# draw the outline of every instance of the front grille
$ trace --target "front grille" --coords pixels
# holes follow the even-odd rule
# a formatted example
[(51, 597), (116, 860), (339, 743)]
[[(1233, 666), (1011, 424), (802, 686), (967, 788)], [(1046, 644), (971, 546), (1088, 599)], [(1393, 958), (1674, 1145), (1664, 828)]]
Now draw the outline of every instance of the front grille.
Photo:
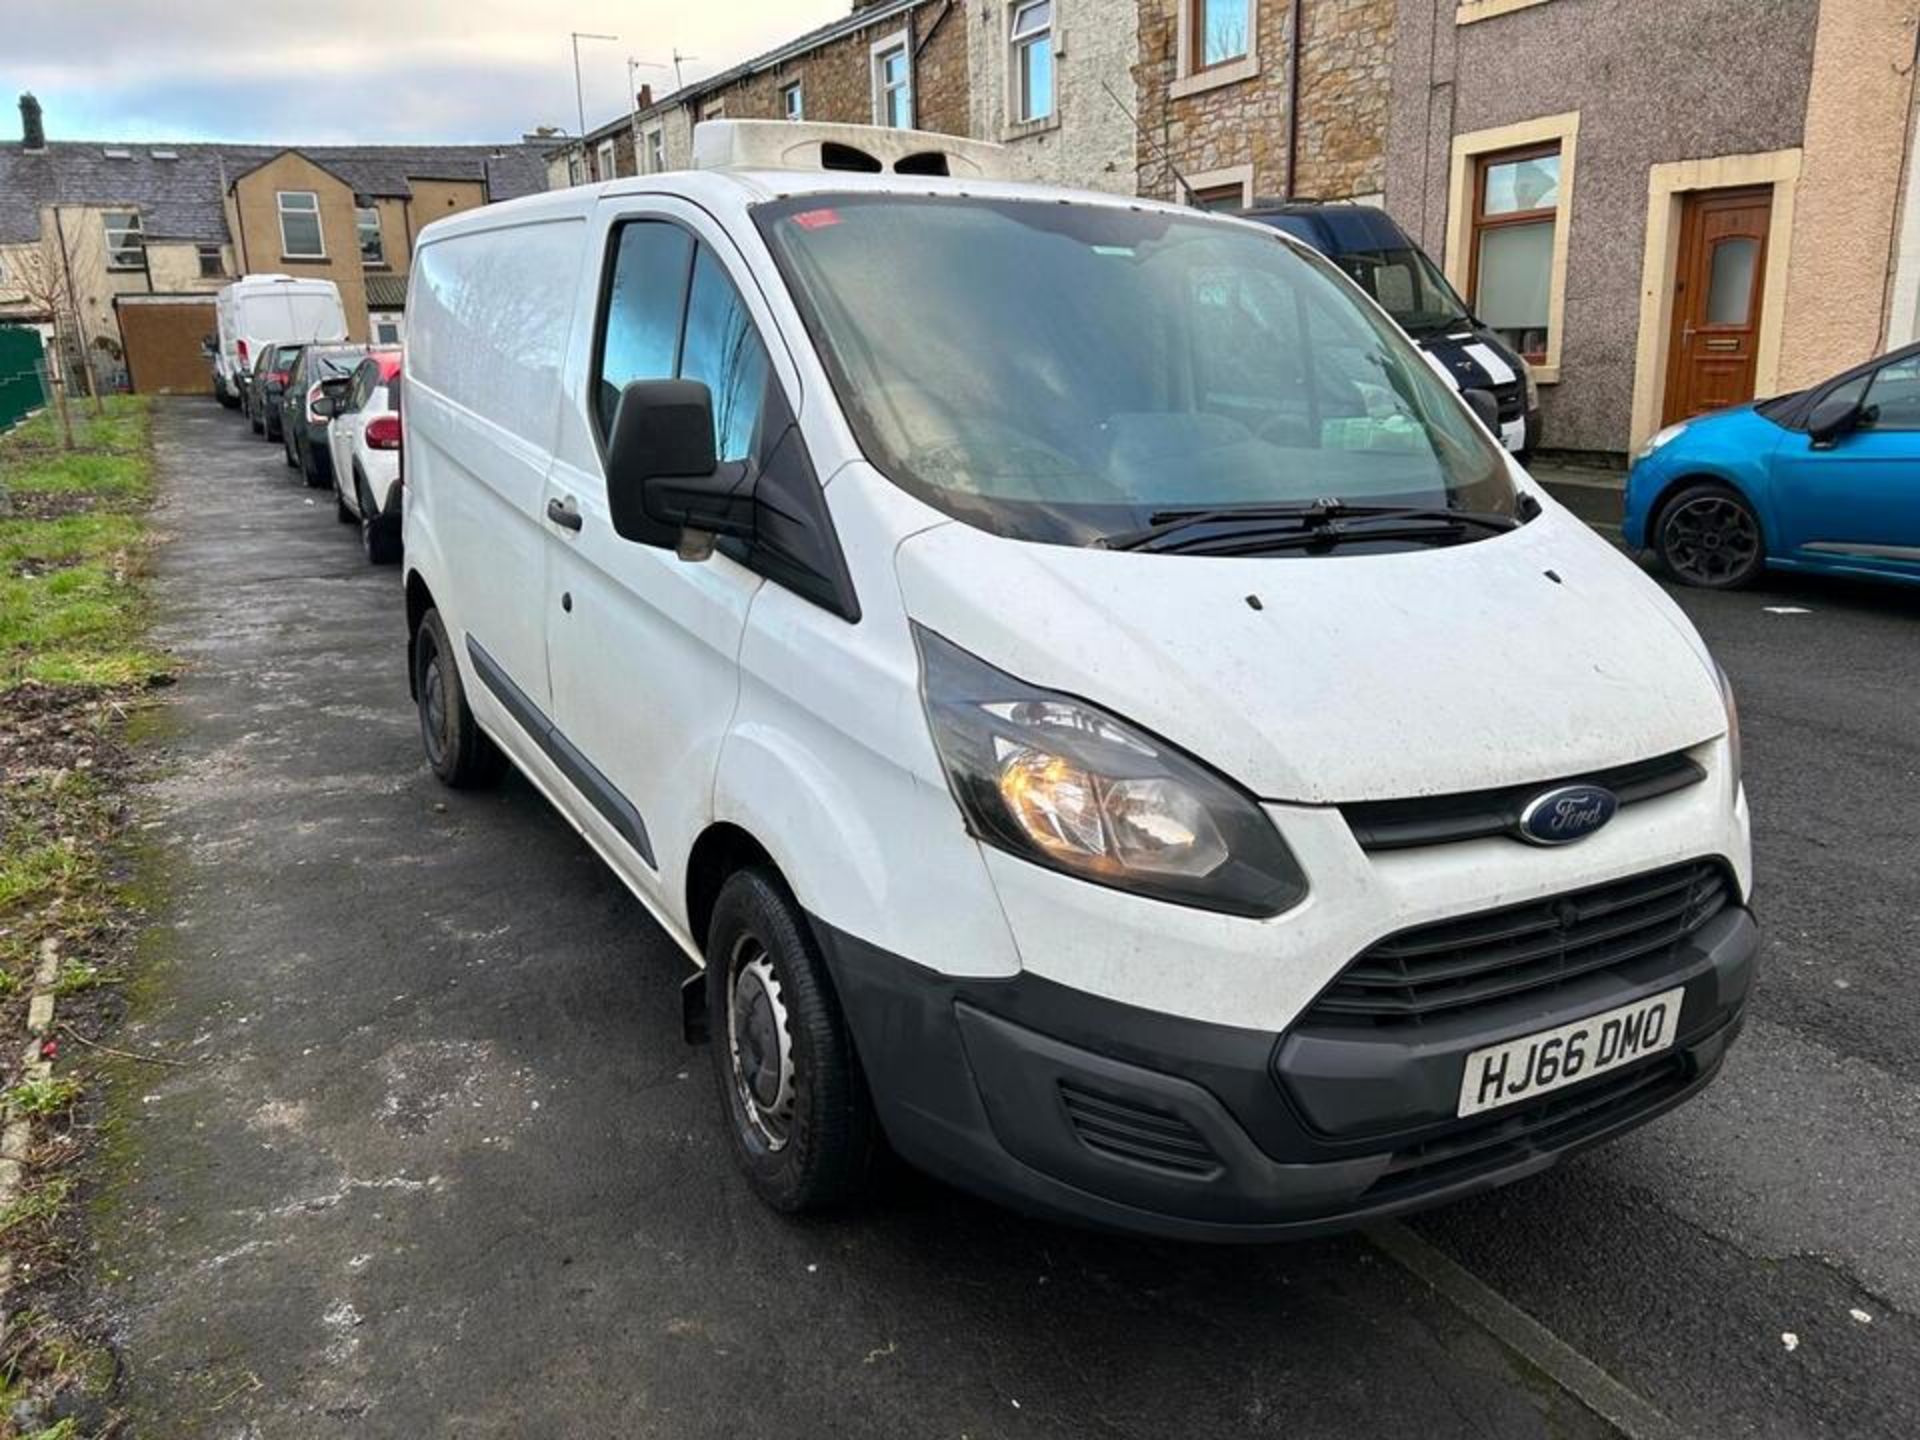
[(1684, 751), (1552, 781), (1522, 784), (1486, 790), (1406, 799), (1349, 803), (1340, 809), (1362, 849), (1376, 851), (1445, 843), (1516, 832), (1521, 814), (1529, 800), (1549, 789), (1575, 783), (1599, 785), (1611, 791), (1622, 809), (1690, 786), (1705, 779), (1705, 769)]
[(1069, 1122), (1080, 1140), (1095, 1152), (1194, 1178), (1208, 1178), (1220, 1172), (1222, 1164), (1204, 1138), (1190, 1124), (1176, 1115), (1135, 1102), (1096, 1093), (1062, 1080), (1059, 1090)]
[(1558, 1093), (1535, 1104), (1496, 1114), (1451, 1134), (1396, 1152), (1388, 1167), (1362, 1196), (1367, 1203), (1384, 1202), (1434, 1190), (1474, 1175), (1508, 1167), (1533, 1155), (1555, 1151), (1659, 1105), (1687, 1086), (1695, 1071), (1684, 1054), (1672, 1056)]
[(1523, 419), (1525, 412), (1524, 382), (1514, 381), (1506, 385), (1493, 387), (1493, 391), (1497, 404), (1498, 417), (1503, 422)]
[(1410, 1024), (1557, 988), (1580, 976), (1611, 967), (1628, 967), (1636, 980), (1654, 978), (1690, 936), (1731, 901), (1731, 885), (1722, 864), (1702, 860), (1560, 895), (1441, 921), (1397, 934), (1374, 944), (1350, 964), (1307, 1010), (1304, 1023), (1373, 1027)]

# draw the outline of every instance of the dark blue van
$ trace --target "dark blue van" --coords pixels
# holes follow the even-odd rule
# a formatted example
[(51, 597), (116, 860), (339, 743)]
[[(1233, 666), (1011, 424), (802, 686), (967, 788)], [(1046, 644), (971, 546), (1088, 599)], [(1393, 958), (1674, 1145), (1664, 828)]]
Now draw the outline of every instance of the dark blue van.
[(1532, 451), (1541, 440), (1538, 394), (1525, 362), (1498, 334), (1477, 320), (1440, 270), (1385, 211), (1368, 205), (1303, 203), (1260, 204), (1239, 213), (1243, 218), (1274, 226), (1327, 256), (1378, 302), (1437, 363), (1442, 372), (1461, 390), (1483, 389), (1492, 393), (1497, 404), (1500, 438), (1510, 452)]

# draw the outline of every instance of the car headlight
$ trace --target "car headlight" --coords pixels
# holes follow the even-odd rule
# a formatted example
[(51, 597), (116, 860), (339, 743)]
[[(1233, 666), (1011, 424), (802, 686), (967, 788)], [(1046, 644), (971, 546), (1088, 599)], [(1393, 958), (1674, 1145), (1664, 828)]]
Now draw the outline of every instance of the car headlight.
[(1009, 677), (939, 636), (916, 625), (924, 707), (951, 790), (974, 837), (1027, 860), (1102, 884), (1169, 901), (1233, 914), (1266, 917), (1290, 909), (1307, 895), (1307, 882), (1287, 845), (1255, 800), (1181, 751), (1086, 702)]
[(1524, 385), (1525, 407), (1528, 413), (1539, 408), (1539, 394), (1537, 381), (1530, 365), (1524, 359), (1519, 362)]
[(1636, 462), (1646, 458), (1678, 437), (1687, 427), (1688, 422), (1683, 421), (1663, 428), (1649, 437), (1634, 457)]
[(1716, 663), (1715, 670), (1725, 709), (1728, 729), (1727, 733), (1733, 790), (1737, 798), (1742, 782), (1742, 771), (1743, 759), (1739, 713), (1731, 681), (1725, 670)]

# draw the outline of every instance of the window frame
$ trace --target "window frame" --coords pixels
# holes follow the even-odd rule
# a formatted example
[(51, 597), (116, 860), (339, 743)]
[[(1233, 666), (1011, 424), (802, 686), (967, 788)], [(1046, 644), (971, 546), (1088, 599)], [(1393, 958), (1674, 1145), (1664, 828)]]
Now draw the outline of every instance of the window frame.
[[(876, 126), (891, 129), (916, 129), (918, 122), (913, 61), (907, 30), (902, 29), (874, 41), (870, 47), (870, 80), (873, 120)], [(903, 94), (905, 122), (900, 125), (893, 125), (887, 117), (889, 97), (896, 90)], [(887, 84), (885, 78), (887, 61), (897, 54), (900, 58), (904, 76), (897, 86)]]
[(782, 118), (791, 122), (804, 122), (804, 95), (801, 81), (795, 80), (779, 86)]
[(594, 152), (594, 166), (595, 178), (601, 182), (617, 177), (617, 161), (614, 141), (611, 137), (598, 143)]
[[(356, 237), (359, 247), (362, 266), (370, 268), (385, 268), (388, 263), (385, 252), (384, 232), (378, 207), (355, 205)], [(376, 254), (371, 257), (367, 254), (366, 231), (369, 216), (372, 225)]]
[[(322, 212), (318, 193), (310, 190), (276, 191), (276, 212), (279, 223), (282, 259), (297, 261), (324, 261), (328, 259), (326, 248)], [(296, 251), (290, 247), (286, 223), (288, 214), (311, 215), (315, 226), (318, 249), (313, 253)], [(289, 208), (285, 203), (289, 198), (302, 196), (311, 199), (313, 203), (310, 210), (299, 207)]]
[(1187, 75), (1199, 76), (1251, 59), (1255, 52), (1254, 32), (1257, 16), (1254, 0), (1244, 0), (1247, 13), (1245, 44), (1239, 52), (1211, 61), (1204, 59), (1207, 9), (1215, 0), (1183, 0), (1189, 11), (1190, 38)]
[(666, 169), (666, 149), (663, 125), (657, 125), (643, 133), (647, 149), (648, 173), (663, 173)]
[(227, 271), (224, 246), (218, 242), (198, 242), (195, 247), (198, 266), (198, 277), (203, 279), (212, 278), (225, 278)]
[[(137, 209), (129, 210), (103, 210), (101, 215), (103, 237), (106, 249), (106, 267), (109, 271), (122, 273), (145, 271), (147, 263), (142, 217)], [(131, 253), (135, 258), (130, 261), (119, 257)], [(120, 225), (114, 223), (116, 219), (130, 222)]]
[[(1011, 123), (1018, 126), (1038, 126), (1058, 121), (1058, 89), (1056, 73), (1052, 66), (1055, 27), (1053, 9), (1058, 0), (1009, 0), (1007, 52), (1008, 72), (1007, 91)], [(1032, 111), (1030, 88), (1030, 57), (1035, 48), (1046, 46), (1049, 65), (1048, 108), (1039, 114)], [(1024, 31), (1020, 27), (1021, 14), (1043, 5), (1048, 9), (1045, 23)]]
[[(1473, 156), (1473, 195), (1467, 251), (1467, 286), (1464, 297), (1471, 312), (1478, 316), (1481, 237), (1489, 230), (1547, 225), (1554, 227), (1553, 240), (1557, 243), (1561, 204), (1557, 193), (1554, 205), (1490, 215), (1485, 210), (1488, 176), (1492, 167), (1552, 156), (1564, 163), (1563, 147), (1559, 140), (1548, 140), (1506, 149), (1481, 152)], [(1552, 246), (1550, 242), (1548, 266), (1549, 299), (1545, 341), (1538, 352), (1519, 351), (1530, 366), (1545, 365), (1553, 343), (1555, 324), (1551, 294), (1553, 283)], [(1555, 191), (1559, 192), (1563, 181), (1556, 179)]]
[[(1860, 403), (1864, 407), (1875, 407), (1874, 393), (1885, 373), (1890, 370), (1908, 366), (1920, 371), (1920, 354), (1911, 354), (1886, 360), (1869, 373)], [(1876, 433), (1907, 434), (1920, 432), (1920, 423), (1898, 425), (1883, 424), (1876, 408), (1874, 416), (1859, 427), (1864, 432)], [(1915, 380), (1920, 381), (1920, 372)]]
[(1552, 248), (1545, 359), (1528, 366), (1537, 385), (1558, 384), (1565, 333), (1565, 301), (1570, 243), (1578, 184), (1577, 160), (1580, 111), (1571, 111), (1453, 136), (1450, 150), (1443, 273), (1464, 298), (1473, 294), (1468, 274), (1475, 252), (1472, 223), (1480, 174), (1475, 163), (1482, 158), (1557, 141), (1560, 149), (1560, 177)]

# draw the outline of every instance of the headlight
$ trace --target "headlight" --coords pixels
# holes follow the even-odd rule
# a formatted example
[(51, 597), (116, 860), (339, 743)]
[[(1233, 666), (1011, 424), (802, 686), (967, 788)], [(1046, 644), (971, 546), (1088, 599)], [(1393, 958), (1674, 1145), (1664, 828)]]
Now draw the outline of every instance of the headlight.
[(1739, 714), (1731, 681), (1725, 670), (1716, 663), (1715, 670), (1725, 709), (1728, 729), (1727, 733), (1733, 789), (1737, 798), (1742, 782), (1742, 747)]
[(1634, 457), (1636, 461), (1646, 458), (1679, 436), (1687, 427), (1687, 422), (1683, 421), (1666, 427), (1657, 432), (1648, 439)]
[(1240, 915), (1271, 917), (1299, 903), (1307, 891), (1306, 881), (1285, 842), (1253, 799), (1185, 754), (1090, 704), (1007, 676), (931, 632), (916, 625), (925, 711), (952, 792), (973, 836), (1017, 856), (1088, 880), (1165, 900)]
[(1539, 408), (1539, 398), (1538, 385), (1531, 367), (1523, 358), (1519, 364), (1524, 384), (1525, 406), (1528, 413)]

